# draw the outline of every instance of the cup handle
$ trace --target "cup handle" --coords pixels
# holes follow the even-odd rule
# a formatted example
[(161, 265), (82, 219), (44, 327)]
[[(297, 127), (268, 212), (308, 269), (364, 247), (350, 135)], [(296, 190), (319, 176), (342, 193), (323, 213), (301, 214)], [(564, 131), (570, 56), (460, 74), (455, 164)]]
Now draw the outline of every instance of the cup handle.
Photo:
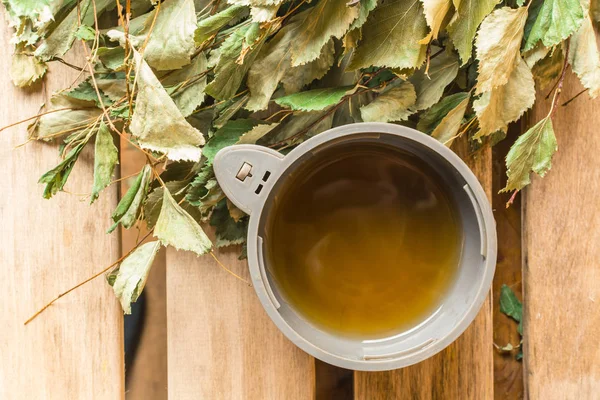
[(270, 189), (280, 174), (284, 157), (281, 153), (266, 147), (248, 144), (241, 144), (227, 147), (219, 151), (212, 162), (216, 178), (225, 195), (241, 210), (248, 214), (259, 212)]

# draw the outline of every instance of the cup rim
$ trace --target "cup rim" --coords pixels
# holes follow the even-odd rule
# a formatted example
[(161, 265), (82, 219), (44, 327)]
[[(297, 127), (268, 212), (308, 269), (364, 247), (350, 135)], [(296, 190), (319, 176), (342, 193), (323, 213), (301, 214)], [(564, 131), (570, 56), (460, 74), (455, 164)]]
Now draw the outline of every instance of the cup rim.
[[(262, 274), (258, 251), (259, 243), (259, 228), (263, 212), (274, 186), (268, 187), (259, 203), (253, 207), (250, 217), (247, 246), (249, 269), (254, 288), (263, 307), (271, 319), (283, 334), (296, 345), (309, 354), (330, 364), (349, 369), (367, 371), (383, 371), (405, 367), (422, 361), (441, 351), (457, 339), (462, 334), (475, 318), (483, 304), (491, 286), (496, 264), (497, 242), (495, 223), (491, 207), (484, 190), (470, 168), (451, 150), (430, 136), (407, 127), (386, 123), (354, 123), (330, 129), (307, 140), (280, 159), (278, 174), (273, 178), (275, 182), (306, 153), (333, 140), (357, 134), (374, 133), (394, 135), (427, 147), (449, 162), (465, 181), (474, 196), (469, 196), (474, 206), (481, 211), (481, 221), (478, 220), (480, 230), (485, 230), (486, 246), (486, 255), (483, 264), (484, 270), (474, 299), (449, 333), (435, 341), (431, 346), (427, 346), (408, 354), (386, 359), (366, 359), (349, 358), (334, 354), (316, 345), (292, 328), (273, 303), (269, 279)], [(215, 171), (218, 167), (219, 153), (215, 159)]]

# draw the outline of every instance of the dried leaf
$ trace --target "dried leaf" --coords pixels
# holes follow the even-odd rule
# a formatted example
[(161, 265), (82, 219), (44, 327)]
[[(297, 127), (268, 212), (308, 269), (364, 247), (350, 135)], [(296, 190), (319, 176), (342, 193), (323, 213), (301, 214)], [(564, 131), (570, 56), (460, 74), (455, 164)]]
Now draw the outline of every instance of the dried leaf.
[(435, 128), (439, 125), (445, 116), (459, 105), (466, 99), (469, 98), (469, 93), (462, 92), (447, 96), (424, 113), (422, 115), (417, 125), (417, 129), (426, 134), (431, 134)]
[(235, 5), (199, 21), (194, 34), (194, 39), (197, 47), (201, 45), (212, 36), (217, 34), (221, 29), (229, 24), (229, 23), (243, 15), (247, 10), (246, 6)]
[(303, 29), (298, 30), (296, 36), (290, 46), (292, 66), (296, 66), (303, 65), (316, 59), (320, 56), (322, 48), (332, 37), (341, 38), (347, 31), (352, 23), (358, 16), (359, 12), (358, 7), (351, 7), (347, 5), (347, 0), (319, 0), (315, 6), (307, 10), (302, 14), (302, 18), (296, 19), (301, 25)]
[(164, 190), (163, 202), (160, 214), (154, 229), (154, 236), (158, 238), (163, 244), (172, 246), (178, 250), (183, 250), (192, 251), (198, 255), (203, 255), (211, 250), (212, 244), (210, 240), (197, 222), (184, 210), (177, 204), (168, 190)]
[[(269, 100), (279, 84), (283, 80), (284, 87), (288, 93), (296, 91), (312, 81), (323, 77), (334, 62), (334, 47), (332, 42), (325, 45), (318, 59), (304, 65), (292, 68), (290, 47), (291, 43), (295, 39), (296, 31), (301, 28), (299, 20), (292, 18), (291, 22), (280, 30), (261, 51), (259, 56), (251, 67), (248, 74), (248, 85), (250, 92), (250, 98), (245, 107), (253, 112), (267, 108)], [(299, 16), (304, 15), (300, 12)]]
[(488, 92), (507, 83), (517, 63), (521, 59), (520, 48), (523, 35), (523, 30), (527, 16), (527, 7), (521, 7), (513, 10), (509, 7), (504, 7), (496, 10), (486, 17), (482, 23), (475, 43), (478, 62), (478, 82), (476, 88), (476, 94)]
[(262, 23), (270, 21), (276, 17), (277, 12), (279, 9), (280, 5), (274, 5), (270, 6), (255, 6), (251, 8), (250, 13), (253, 22), (257, 22)]
[(116, 296), (119, 300), (125, 314), (131, 314), (131, 303), (136, 302), (144, 288), (150, 269), (157, 254), (161, 246), (160, 241), (153, 241), (140, 246), (122, 261), (120, 265), (110, 273), (107, 279), (110, 285), (112, 286)]
[(207, 60), (204, 53), (200, 53), (193, 59), (191, 64), (167, 76), (161, 83), (166, 87), (170, 87), (170, 95), (184, 117), (189, 116), (196, 108), (202, 104), (205, 96), (204, 92), (207, 82), (207, 78), (205, 73), (207, 68)]
[(555, 82), (558, 78), (563, 68), (564, 62), (564, 51), (562, 46), (557, 46), (544, 58), (533, 66), (532, 71), (536, 83), (539, 89), (545, 89)]
[(506, 158), (506, 162), (508, 179), (506, 187), (501, 191), (506, 192), (516, 190), (520, 190), (530, 183), (530, 172), (532, 171), (542, 177), (550, 170), (552, 157), (558, 148), (551, 119), (548, 116), (540, 121), (526, 132), (520, 136), (512, 146)]
[(479, 122), (479, 130), (474, 138), (480, 138), (498, 131), (506, 132), (509, 123), (517, 120), (535, 103), (535, 85), (532, 73), (527, 65), (519, 56), (516, 63), (517, 65), (506, 84), (483, 94), (480, 98), (474, 101), (473, 107), (476, 112)]
[(94, 168), (94, 179), (90, 203), (93, 203), (98, 197), (100, 192), (110, 184), (113, 172), (115, 167), (118, 162), (118, 150), (114, 143), (113, 138), (107, 125), (103, 121), (99, 127), (96, 137), (95, 145)]
[(457, 8), (457, 12), (452, 20), (448, 25), (447, 30), (451, 39), (458, 51), (463, 65), (471, 58), (473, 44), (478, 27), (483, 20), (494, 8), (498, 4), (499, 0), (462, 0), (458, 6), (455, 2), (455, 7)]
[[(178, 69), (189, 64), (192, 55), (195, 49), (194, 32), (197, 27), (194, 0), (166, 0), (161, 3), (155, 23), (144, 51), (144, 59), (154, 68), (158, 70), (169, 70)], [(147, 35), (151, 26), (149, 25), (140, 35)]]
[[(257, 31), (258, 27), (258, 23), (253, 23), (248, 25), (244, 25), (236, 29), (224, 42), (220, 48), (220, 54), (218, 63), (215, 68), (215, 78), (206, 88), (206, 93), (217, 99), (222, 100), (230, 99), (235, 95), (247, 72), (253, 64), (264, 42), (266, 35)], [(247, 52), (240, 63), (240, 58), (243, 50)]]
[(415, 111), (427, 109), (440, 100), (446, 87), (456, 78), (459, 68), (459, 60), (453, 53), (445, 52), (431, 60), (428, 73), (425, 66), (424, 66), (413, 74), (409, 79), (415, 88), (417, 99), (415, 105), (411, 108)]
[(452, 0), (421, 0), (423, 4), (424, 13), (427, 23), (431, 30), (426, 37), (419, 41), (420, 44), (427, 44), (433, 40), (437, 39), (439, 33), (442, 28), (452, 6)]
[(90, 125), (102, 114), (101, 110), (97, 108), (94, 102), (85, 101), (70, 97), (63, 93), (52, 95), (50, 100), (50, 104), (45, 113), (35, 122), (29, 126), (30, 130), (30, 138), (41, 140), (51, 140), (65, 135), (71, 133), (81, 131)]
[(201, 154), (201, 150), (199, 146), (204, 144), (204, 139), (201, 133), (186, 121), (174, 102), (165, 90), (148, 65), (141, 57), (139, 53), (134, 51), (134, 59), (136, 63), (136, 79), (138, 90), (135, 109), (130, 126), (131, 133), (138, 139), (139, 145), (143, 148), (163, 153), (171, 160), (180, 160), (199, 161)]
[(448, 112), (436, 127), (431, 134), (431, 136), (439, 141), (446, 146), (450, 147), (457, 135), (459, 130), (470, 99), (468, 96), (463, 101), (458, 104), (455, 108)]
[(571, 37), (570, 42), (569, 62), (582, 83), (584, 87), (588, 89), (588, 93), (591, 98), (596, 98), (600, 92), (600, 56), (597, 43), (596, 34), (590, 15), (586, 14), (582, 24), (578, 31)]
[(10, 76), (13, 83), (19, 87), (25, 87), (29, 86), (43, 77), (47, 70), (46, 64), (34, 56), (23, 54), (13, 54), (10, 72)]
[(381, 94), (376, 99), (366, 106), (361, 107), (360, 111), (363, 121), (368, 122), (382, 122), (401, 121), (407, 119), (412, 112), (410, 109), (416, 102), (416, 94), (415, 89), (411, 83), (405, 81)]
[(419, 0), (392, 0), (382, 3), (372, 11), (362, 29), (362, 38), (347, 69), (352, 70), (374, 66), (397, 68), (415, 68), (420, 66), (425, 58), (425, 47), (417, 42), (427, 34), (427, 25), (423, 12), (422, 6)]

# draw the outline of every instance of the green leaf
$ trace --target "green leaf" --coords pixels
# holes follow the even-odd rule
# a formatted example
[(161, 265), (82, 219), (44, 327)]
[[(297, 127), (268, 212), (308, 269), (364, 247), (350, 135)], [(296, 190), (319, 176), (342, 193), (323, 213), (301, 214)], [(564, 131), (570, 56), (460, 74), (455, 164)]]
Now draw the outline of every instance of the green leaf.
[[(144, 206), (144, 217), (146, 221), (148, 229), (153, 228), (156, 224), (162, 207), (165, 187), (159, 186), (149, 193)], [(201, 216), (198, 208), (187, 202), (179, 203), (185, 197), (187, 189), (189, 185), (189, 180), (185, 180), (178, 180), (165, 182), (166, 189), (170, 192), (177, 203), (195, 219), (199, 219)]]
[(420, 66), (425, 58), (425, 46), (418, 43), (427, 33), (427, 24), (424, 17), (422, 5), (419, 0), (393, 0), (380, 4), (370, 13), (366, 23), (362, 27), (362, 38), (347, 69), (352, 70), (374, 66), (396, 68), (415, 68)]
[(114, 103), (119, 100), (124, 99), (127, 93), (127, 83), (125, 79), (96, 78), (96, 83), (100, 91), (103, 95), (103, 101), (105, 105)]
[(38, 183), (47, 183), (43, 194), (44, 198), (49, 199), (59, 191), (62, 190), (67, 181), (70, 174), (81, 152), (89, 140), (89, 136), (84, 140), (82, 141), (73, 148), (69, 152), (61, 163), (41, 176)]
[(124, 66), (125, 50), (121, 47), (114, 47), (110, 48), (106, 47), (100, 47), (97, 51), (97, 55), (100, 60), (105, 67), (112, 70), (117, 70)]
[(459, 62), (457, 56), (450, 52), (445, 52), (431, 60), (428, 73), (426, 70), (426, 66), (424, 66), (414, 73), (408, 80), (414, 85), (417, 98), (416, 102), (412, 109), (416, 111), (427, 109), (440, 100), (446, 87), (456, 78), (459, 68)]
[(190, 65), (185, 67), (170, 74), (161, 83), (166, 87), (171, 86), (173, 89), (170, 94), (172, 98), (184, 117), (189, 116), (204, 100), (204, 92), (207, 82), (207, 78), (205, 72), (207, 68), (207, 60), (204, 53), (200, 53), (195, 57)]
[(112, 286), (116, 296), (119, 300), (125, 314), (131, 314), (131, 303), (136, 302), (144, 288), (150, 269), (157, 254), (161, 246), (160, 241), (153, 241), (140, 246), (122, 261), (120, 265), (111, 272), (107, 279), (110, 285)]
[(519, 361), (523, 359), (523, 351), (521, 348), (519, 352), (515, 357), (515, 358), (518, 362)]
[(444, 117), (451, 111), (461, 104), (465, 99), (469, 98), (469, 93), (462, 92), (444, 97), (441, 101), (433, 106), (427, 111), (423, 113), (417, 125), (417, 129), (426, 134), (431, 134), (435, 128), (439, 125)]
[(194, 33), (194, 39), (197, 47), (199, 46), (205, 41), (219, 32), (219, 30), (228, 25), (232, 21), (243, 15), (247, 10), (247, 6), (233, 5), (220, 12), (198, 22), (198, 25)]
[(168, 190), (164, 190), (163, 202), (160, 214), (154, 229), (154, 236), (158, 238), (163, 244), (172, 246), (178, 250), (185, 250), (192, 251), (199, 255), (205, 254), (211, 250), (212, 244), (210, 240), (196, 221), (184, 210), (177, 204)]
[(353, 86), (345, 86), (343, 87), (317, 89), (301, 92), (281, 97), (275, 100), (276, 103), (281, 106), (291, 108), (292, 110), (311, 111), (323, 110), (325, 108), (337, 104), (352, 87)]
[(79, 21), (78, 12), (85, 18), (88, 14), (88, 10), (91, 4), (91, 0), (84, 0), (80, 2), (78, 7), (74, 7), (63, 20), (59, 22), (52, 32), (43, 40), (34, 53), (36, 57), (43, 61), (48, 61), (54, 57), (64, 55), (71, 47), (76, 38), (76, 32), (78, 31)]
[(136, 78), (138, 89), (135, 109), (130, 126), (131, 133), (137, 138), (140, 147), (166, 154), (168, 158), (175, 161), (180, 160), (198, 161), (201, 156), (201, 150), (199, 146), (204, 144), (204, 136), (186, 121), (174, 102), (165, 90), (148, 65), (134, 49), (134, 59), (136, 63)]
[(590, 15), (586, 14), (583, 23), (577, 32), (571, 37), (570, 42), (569, 62), (583, 85), (588, 91), (589, 96), (593, 98), (597, 97), (600, 92), (600, 55), (598, 48), (596, 37), (596, 33)]
[(211, 164), (218, 151), (225, 147), (236, 144), (242, 135), (250, 130), (259, 124), (259, 121), (248, 119), (240, 119), (227, 122), (224, 126), (215, 132), (215, 133), (207, 143), (204, 148), (204, 155)]
[(451, 146), (459, 131), (462, 121), (470, 100), (470, 96), (468, 96), (454, 108), (446, 114), (432, 132), (431, 136), (443, 144), (449, 147)]
[(75, 37), (82, 40), (89, 41), (93, 41), (95, 38), (95, 29), (94, 29), (89, 26), (84, 25), (80, 25), (76, 31), (75, 33)]
[(508, 179), (506, 187), (502, 191), (504, 192), (516, 190), (520, 190), (530, 183), (530, 172), (532, 171), (542, 177), (550, 170), (552, 156), (558, 149), (551, 119), (548, 116), (540, 121), (517, 139), (507, 154), (506, 161)]
[(147, 195), (150, 181), (152, 176), (152, 170), (150, 166), (146, 164), (126, 193), (121, 199), (112, 215), (114, 223), (109, 229), (107, 233), (111, 233), (120, 223), (127, 229), (134, 225), (138, 217), (141, 207), (143, 204)]
[(494, 8), (498, 4), (499, 0), (462, 0), (454, 17), (447, 27), (448, 34), (458, 51), (463, 65), (471, 58), (473, 44), (478, 27), (483, 20)]
[(248, 226), (248, 218), (244, 218), (237, 222), (232, 218), (227, 206), (227, 200), (223, 198), (215, 207), (212, 213), (210, 221), (210, 225), (216, 228), (216, 237), (215, 246), (218, 248), (244, 243), (246, 241)]
[(220, 105), (217, 105), (215, 108), (218, 117), (214, 119), (213, 123), (214, 127), (218, 129), (222, 127), (239, 112), (248, 100), (249, 96), (246, 93), (246, 95), (231, 99)]
[(501, 288), (500, 299), (500, 311), (513, 319), (518, 322), (521, 322), (523, 313), (522, 308), (522, 303), (520, 302), (511, 288), (504, 284), (503, 284)]
[(391, 88), (380, 95), (373, 101), (369, 104), (360, 108), (361, 118), (366, 122), (382, 122), (401, 121), (405, 120), (412, 114), (411, 107), (415, 105), (416, 99), (416, 94), (415, 89), (410, 82), (406, 81)]
[(315, 6), (307, 10), (298, 20), (302, 27), (298, 32), (291, 44), (290, 50), (292, 54), (291, 60), (293, 66), (303, 65), (318, 58), (324, 45), (329, 42), (330, 38), (341, 38), (348, 30), (353, 21), (359, 16), (359, 7), (352, 7), (347, 5), (347, 0), (319, 0)]
[(332, 40), (324, 46), (318, 59), (304, 65), (296, 67), (291, 67), (291, 54), (290, 47), (296, 36), (298, 30), (302, 28), (300, 21), (303, 17), (304, 11), (291, 19), (290, 23), (285, 26), (264, 46), (256, 60), (251, 67), (248, 74), (248, 85), (251, 95), (245, 107), (253, 112), (267, 108), (270, 99), (281, 81), (287, 94), (295, 92), (315, 79), (323, 77), (334, 62), (334, 46)]
[(498, 131), (506, 132), (509, 123), (517, 120), (535, 103), (535, 85), (532, 73), (526, 63), (518, 56), (515, 70), (514, 68), (507, 83), (502, 86), (492, 89), (492, 91), (484, 93), (480, 98), (474, 101), (473, 107), (477, 115), (479, 122), (479, 132), (473, 137), (477, 139), (491, 134)]
[(214, 180), (214, 173), (211, 164), (205, 164), (200, 170), (200, 171), (194, 178), (187, 190), (186, 201), (192, 205), (198, 207), (202, 207), (202, 200), (207, 198), (208, 194), (209, 196), (210, 187), (207, 187), (209, 181)]
[(520, 48), (523, 36), (523, 31), (527, 16), (527, 7), (522, 7), (514, 10), (507, 6), (496, 10), (486, 17), (482, 23), (475, 44), (478, 63), (478, 74), (476, 90), (476, 94), (488, 92), (507, 83), (517, 63), (521, 61)]
[(110, 184), (112, 175), (115, 167), (118, 162), (118, 150), (114, 143), (113, 138), (107, 125), (102, 121), (96, 135), (94, 162), (94, 179), (90, 204), (93, 203), (98, 197), (100, 192)]
[[(84, 101), (95, 102), (96, 107), (100, 108), (101, 104), (97, 93), (95, 89), (92, 85), (88, 79), (82, 82), (75, 88), (66, 92), (64, 92), (66, 96), (76, 99)], [(103, 105), (107, 106), (111, 105), (113, 101), (107, 96), (101, 93)]]
[(10, 76), (13, 83), (19, 87), (26, 87), (41, 79), (45, 74), (47, 70), (46, 64), (38, 59), (39, 58), (30, 55), (22, 54), (13, 54), (10, 72)]
[[(236, 29), (224, 42), (220, 48), (220, 55), (218, 63), (214, 70), (215, 74), (215, 78), (206, 88), (206, 92), (213, 97), (220, 100), (224, 100), (232, 98), (237, 92), (248, 70), (252, 65), (260, 50), (263, 45), (266, 35), (264, 34), (260, 35), (254, 31), (258, 28), (258, 23), (253, 23), (248, 25), (244, 25)], [(247, 53), (240, 59), (243, 50)]]
[(570, 36), (579, 29), (584, 19), (584, 12), (579, 0), (545, 0), (539, 8), (532, 9), (538, 12), (534, 13), (530, 12), (530, 30), (525, 32), (525, 40), (524, 51), (532, 49), (540, 40), (547, 47), (551, 47), (561, 42)]

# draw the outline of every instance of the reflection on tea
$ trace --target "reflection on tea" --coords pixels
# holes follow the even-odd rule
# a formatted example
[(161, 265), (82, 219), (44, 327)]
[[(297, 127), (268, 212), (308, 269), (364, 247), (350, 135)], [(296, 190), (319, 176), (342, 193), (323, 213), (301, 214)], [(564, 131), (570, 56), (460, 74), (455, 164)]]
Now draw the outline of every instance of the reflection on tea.
[(403, 152), (374, 144), (347, 144), (320, 151), (286, 179), (270, 210), (266, 232), (268, 267), (285, 299), (301, 316), (320, 328), (336, 334), (356, 338), (374, 339), (396, 334), (417, 325), (438, 308), (455, 279), (462, 241), (462, 233), (455, 205), (437, 174), (422, 161)]

